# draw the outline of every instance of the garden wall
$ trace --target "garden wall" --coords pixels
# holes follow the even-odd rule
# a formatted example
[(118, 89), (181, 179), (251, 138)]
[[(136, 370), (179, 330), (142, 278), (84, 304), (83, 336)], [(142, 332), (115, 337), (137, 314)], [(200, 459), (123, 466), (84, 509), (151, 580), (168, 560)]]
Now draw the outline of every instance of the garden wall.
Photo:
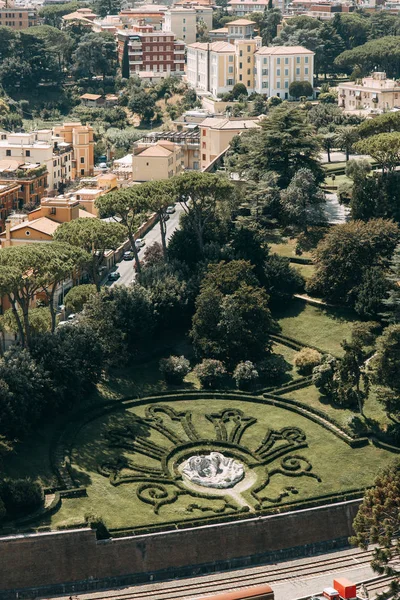
[(43, 587), (25, 594), (19, 594), (19, 598), (55, 593), (70, 593), (74, 591), (146, 581), (160, 579), (206, 572), (216, 568), (224, 569), (234, 566), (254, 564), (307, 554), (344, 545), (348, 536), (352, 534), (352, 523), (359, 505), (359, 499), (328, 506), (216, 525), (211, 525), (190, 529), (96, 541), (95, 533), (89, 529), (74, 530), (12, 536), (0, 538), (0, 598), (15, 598), (14, 589)]

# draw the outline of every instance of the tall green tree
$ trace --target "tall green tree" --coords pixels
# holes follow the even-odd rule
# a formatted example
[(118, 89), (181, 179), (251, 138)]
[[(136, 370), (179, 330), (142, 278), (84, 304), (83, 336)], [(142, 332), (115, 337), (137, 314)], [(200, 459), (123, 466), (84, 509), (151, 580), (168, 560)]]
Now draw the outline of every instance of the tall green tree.
[(99, 270), (104, 261), (104, 254), (107, 249), (114, 250), (118, 248), (127, 237), (127, 231), (125, 227), (118, 223), (107, 223), (98, 219), (81, 218), (61, 224), (57, 229), (54, 235), (54, 240), (68, 244), (80, 248), (91, 255), (90, 268), (92, 279), (98, 290), (100, 289)]
[(72, 56), (72, 71), (77, 77), (84, 78), (91, 80), (94, 76), (99, 75), (103, 77), (115, 75), (117, 67), (117, 56), (114, 37), (109, 34), (99, 33), (88, 33), (82, 37), (78, 44), (76, 49)]
[(354, 306), (357, 296), (357, 287), (362, 283), (365, 272), (375, 265), (385, 270), (387, 266), (399, 239), (399, 230), (397, 224), (383, 219), (374, 219), (367, 222), (355, 221), (333, 227), (319, 243), (315, 252), (315, 274), (308, 283), (308, 290), (334, 302)]
[(325, 202), (325, 196), (323, 192), (316, 183), (313, 173), (308, 169), (302, 168), (297, 171), (286, 190), (282, 190), (281, 195), (281, 204), (287, 220), (291, 224), (298, 226), (306, 233), (309, 225), (323, 222), (325, 219), (323, 212), (322, 207)]
[(137, 187), (144, 206), (146, 210), (157, 214), (158, 221), (160, 229), (161, 243), (163, 250), (164, 259), (167, 259), (166, 225), (168, 215), (165, 213), (168, 206), (174, 203), (175, 199), (175, 193), (176, 189), (174, 183), (170, 180), (156, 180), (154, 181), (146, 182)]
[(95, 4), (96, 12), (102, 18), (108, 15), (118, 15), (121, 10), (122, 4), (121, 0), (96, 0)]
[(357, 64), (365, 75), (375, 69), (386, 72), (389, 77), (399, 78), (400, 74), (400, 37), (387, 35), (378, 39), (374, 39), (352, 49), (344, 51), (335, 58), (335, 64), (338, 69), (344, 70), (350, 73)]
[(176, 176), (172, 180), (177, 201), (181, 204), (183, 210), (195, 233), (200, 253), (204, 255), (204, 233), (207, 226), (220, 214), (229, 211), (229, 201), (233, 201), (233, 185), (228, 179), (215, 174), (194, 172), (189, 172), (184, 174)]
[(390, 133), (383, 133), (369, 137), (360, 141), (355, 145), (358, 152), (370, 155), (379, 165), (382, 169), (383, 173), (387, 172), (391, 173), (400, 162), (400, 132), (394, 132)]
[[(319, 162), (320, 143), (314, 132), (312, 126), (307, 123), (305, 111), (285, 102), (272, 110), (267, 118), (262, 121), (260, 129), (241, 136), (236, 152), (234, 169), (245, 177), (259, 181), (267, 171), (271, 171), (277, 174), (277, 185), (281, 188), (286, 188), (297, 171), (302, 168), (310, 169), (319, 183), (325, 178)], [(241, 147), (245, 148), (246, 152), (241, 152)]]
[(353, 126), (339, 126), (336, 131), (336, 145), (340, 148), (344, 150), (346, 154), (346, 161), (348, 161), (352, 150), (354, 145), (357, 141), (359, 136), (357, 128)]
[(387, 468), (378, 476), (372, 489), (366, 491), (364, 498), (353, 524), (355, 534), (350, 540), (352, 544), (366, 550), (372, 544), (378, 545), (373, 550), (371, 566), (376, 573), (389, 575), (395, 578), (389, 585), (389, 591), (379, 595), (380, 600), (400, 600), (400, 589), (398, 578), (400, 573), (397, 566), (400, 555), (399, 535), (400, 531), (400, 465), (397, 460), (393, 465)]

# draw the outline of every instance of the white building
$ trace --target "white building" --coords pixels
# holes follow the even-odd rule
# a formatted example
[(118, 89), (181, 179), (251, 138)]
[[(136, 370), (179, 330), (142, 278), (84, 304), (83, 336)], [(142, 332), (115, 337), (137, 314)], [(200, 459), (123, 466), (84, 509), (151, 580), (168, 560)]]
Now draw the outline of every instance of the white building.
[(163, 31), (167, 32), (171, 31), (175, 34), (177, 38), (182, 40), (187, 44), (191, 44), (197, 41), (197, 25), (202, 20), (205, 24), (208, 30), (212, 30), (212, 17), (213, 9), (210, 7), (199, 7), (190, 8), (178, 7), (171, 8), (165, 12), (163, 27)]
[(289, 90), (290, 84), (294, 81), (308, 81), (313, 87), (314, 59), (314, 53), (301, 46), (273, 46), (269, 47), (261, 47), (255, 54), (255, 91), (266, 96), (277, 96), (285, 99), (289, 99)]
[(339, 84), (338, 89), (338, 102), (340, 107), (348, 111), (364, 111), (368, 113), (372, 111), (379, 112), (396, 108), (400, 108), (400, 83), (395, 80), (386, 78), (386, 72), (374, 72), (371, 76), (363, 78), (361, 81), (344, 83)]
[(47, 166), (48, 174), (48, 184), (49, 190), (54, 190), (58, 189), (59, 185), (67, 182), (71, 180), (72, 160), (73, 149), (72, 145), (58, 139), (54, 138), (51, 130), (41, 130), (29, 133), (5, 133), (0, 134), (0, 160), (10, 158)]

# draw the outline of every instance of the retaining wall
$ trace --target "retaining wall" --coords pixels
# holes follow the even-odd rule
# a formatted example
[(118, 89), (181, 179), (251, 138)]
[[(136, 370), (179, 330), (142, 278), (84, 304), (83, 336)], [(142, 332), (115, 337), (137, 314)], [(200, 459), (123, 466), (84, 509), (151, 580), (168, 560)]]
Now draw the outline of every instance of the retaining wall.
[[(44, 593), (68, 593), (84, 589), (94, 589), (104, 586), (133, 582), (172, 578), (177, 575), (189, 575), (216, 569), (249, 564), (257, 564), (291, 556), (298, 556), (337, 546), (343, 546), (352, 532), (352, 523), (361, 500), (353, 500), (332, 505), (217, 525), (210, 525), (189, 529), (97, 541), (94, 532), (89, 529), (84, 529), (0, 537), (0, 598), (15, 598), (15, 590), (41, 587)], [(41, 593), (38, 589), (18, 596), (33, 597)]]

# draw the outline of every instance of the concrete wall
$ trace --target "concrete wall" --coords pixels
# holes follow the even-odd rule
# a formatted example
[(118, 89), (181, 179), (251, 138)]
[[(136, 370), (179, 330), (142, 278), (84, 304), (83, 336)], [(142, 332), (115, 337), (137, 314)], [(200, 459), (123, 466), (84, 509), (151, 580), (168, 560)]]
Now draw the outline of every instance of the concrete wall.
[[(190, 529), (96, 541), (94, 532), (86, 529), (14, 536), (0, 538), (0, 598), (14, 598), (12, 590), (24, 588), (46, 587), (54, 593), (63, 591), (70, 592), (132, 581), (146, 581), (149, 573), (155, 574), (155, 578), (170, 578), (177, 574), (190, 574), (204, 572), (212, 565), (218, 564), (227, 569), (230, 565), (255, 564), (286, 556), (299, 555), (326, 547), (334, 547), (333, 539), (342, 545), (351, 533), (352, 522), (360, 504), (357, 500), (322, 507), (222, 524), (206, 526)], [(56, 585), (72, 582), (82, 582), (71, 586)]]

